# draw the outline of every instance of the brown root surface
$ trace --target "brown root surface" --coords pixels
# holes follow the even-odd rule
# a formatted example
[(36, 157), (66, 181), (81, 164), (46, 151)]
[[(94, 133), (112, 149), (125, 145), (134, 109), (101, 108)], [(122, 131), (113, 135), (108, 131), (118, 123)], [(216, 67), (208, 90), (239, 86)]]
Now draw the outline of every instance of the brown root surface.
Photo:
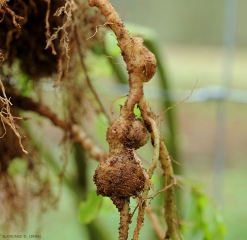
[(123, 145), (125, 147), (137, 149), (145, 145), (148, 141), (149, 137), (147, 129), (145, 125), (140, 119), (136, 119), (133, 115), (129, 115), (131, 116), (127, 119), (120, 117), (114, 121), (107, 131), (107, 140), (109, 144), (112, 151), (113, 152), (117, 149), (119, 149), (119, 143)]
[(124, 47), (124, 51), (122, 51), (122, 55), (127, 65), (128, 72), (132, 77), (135, 76), (137, 80), (138, 78), (142, 80), (142, 82), (147, 82), (152, 78), (156, 71), (156, 66), (157, 64), (156, 59), (153, 53), (148, 50), (144, 45), (143, 47), (143, 41), (141, 38), (137, 37), (131, 37), (131, 43), (129, 43), (128, 47)]
[(97, 194), (110, 197), (116, 205), (120, 212), (122, 205), (121, 207), (121, 202), (131, 197), (137, 197), (139, 193), (143, 190), (145, 179), (142, 168), (135, 158), (133, 150), (127, 149), (123, 153), (116, 155), (112, 156), (98, 166), (95, 172), (94, 181), (97, 187)]

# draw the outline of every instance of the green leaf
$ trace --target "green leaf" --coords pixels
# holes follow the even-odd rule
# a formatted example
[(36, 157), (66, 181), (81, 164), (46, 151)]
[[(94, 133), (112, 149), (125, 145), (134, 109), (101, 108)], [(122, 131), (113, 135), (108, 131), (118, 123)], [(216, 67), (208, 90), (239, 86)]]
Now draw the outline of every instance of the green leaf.
[(9, 175), (14, 176), (20, 174), (24, 174), (26, 172), (27, 168), (27, 162), (24, 160), (20, 158), (14, 158), (11, 162), (8, 167), (8, 168), (7, 172), (8, 170)]
[(97, 195), (95, 191), (93, 191), (88, 194), (87, 199), (86, 201), (82, 201), (79, 206), (78, 217), (79, 221), (82, 223), (87, 224), (94, 220), (98, 213), (100, 209), (102, 203), (103, 197), (98, 195)]

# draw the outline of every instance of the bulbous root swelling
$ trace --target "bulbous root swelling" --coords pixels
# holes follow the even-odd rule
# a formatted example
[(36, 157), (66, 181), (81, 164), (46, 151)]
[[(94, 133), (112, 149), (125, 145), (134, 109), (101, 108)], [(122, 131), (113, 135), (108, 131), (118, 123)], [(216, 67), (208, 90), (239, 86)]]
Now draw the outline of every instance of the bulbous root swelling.
[(148, 141), (149, 137), (147, 129), (145, 125), (140, 119), (136, 119), (133, 114), (130, 114), (127, 120), (125, 117), (121, 116), (114, 121), (108, 129), (107, 132), (107, 140), (110, 146), (110, 154), (116, 153), (119, 151), (121, 152), (123, 148), (132, 148), (137, 149), (145, 145)]
[(135, 118), (132, 113), (128, 119), (126, 119), (121, 116), (113, 122), (107, 131), (107, 140), (109, 144), (110, 150), (109, 158), (98, 166), (95, 172), (94, 181), (97, 187), (97, 193), (106, 196), (110, 197), (120, 212), (122, 210), (125, 200), (131, 197), (137, 197), (139, 193), (143, 190), (146, 178), (148, 178), (144, 168), (142, 167), (141, 163), (134, 150), (146, 144), (149, 137), (145, 124), (140, 120)]
[(129, 77), (130, 92), (124, 105), (121, 109), (119, 118), (114, 121), (107, 131), (107, 140), (109, 144), (109, 158), (104, 162), (99, 165), (95, 172), (94, 181), (97, 187), (97, 193), (106, 196), (110, 197), (120, 212), (120, 216), (119, 239), (124, 240), (128, 238), (128, 226), (130, 222), (129, 207), (129, 201), (130, 197), (137, 197), (143, 191), (144, 187), (147, 183), (152, 186), (148, 175), (146, 171), (143, 167), (134, 150), (139, 148), (147, 143), (149, 137), (146, 125), (140, 120), (136, 119), (133, 112), (135, 104), (138, 104), (143, 97), (143, 83), (149, 81), (156, 71), (156, 58), (143, 44), (143, 39), (136, 37), (132, 37), (126, 29), (118, 15), (108, 0), (89, 0), (89, 5), (98, 7), (107, 20), (107, 24), (111, 27), (115, 34), (123, 57), (126, 64)]
[[(144, 218), (144, 214), (148, 192), (152, 184), (150, 180), (156, 166), (156, 163), (159, 158), (160, 142), (160, 134), (156, 125), (153, 114), (144, 96), (143, 89), (143, 83), (149, 81), (155, 73), (156, 69), (156, 58), (143, 44), (143, 40), (138, 37), (131, 37), (115, 10), (111, 5), (108, 0), (88, 0), (91, 7), (96, 6), (106, 18), (106, 23), (115, 33), (129, 76), (129, 85), (130, 89), (128, 97), (120, 112), (120, 116), (111, 124), (107, 131), (107, 140), (109, 144), (109, 158), (100, 164), (95, 171), (94, 180), (97, 187), (97, 194), (110, 197), (120, 212), (119, 240), (127, 240), (128, 236), (128, 227), (131, 220), (129, 212), (129, 201), (130, 197), (138, 197), (142, 192), (141, 203), (142, 207), (139, 208), (137, 224), (133, 239), (137, 240)], [(135, 149), (139, 148), (147, 143), (149, 137), (148, 132), (151, 133), (154, 149), (154, 156), (148, 172), (144, 169), (140, 161), (135, 152)], [(136, 119), (133, 112), (136, 103), (140, 108), (143, 120)]]
[[(152, 78), (155, 73), (156, 69), (156, 59), (153, 53), (148, 50), (143, 44), (143, 40), (138, 37), (132, 37), (124, 26), (124, 25), (115, 10), (111, 5), (108, 0), (89, 0), (89, 5), (98, 7), (102, 13), (105, 17), (109, 26), (114, 32), (117, 38), (118, 44), (121, 50), (122, 55), (126, 64), (129, 76), (130, 94), (136, 95), (137, 94), (136, 98), (129, 101), (136, 104), (139, 100), (142, 94), (143, 96), (142, 88), (142, 84), (148, 81)], [(129, 96), (130, 100), (132, 98)]]
[(125, 200), (131, 197), (137, 197), (138, 195), (143, 189), (145, 181), (145, 177), (143, 173), (143, 170), (135, 156), (132, 149), (126, 149), (125, 151), (117, 155), (113, 155), (104, 162), (99, 165), (96, 170), (94, 177), (94, 181), (97, 187), (97, 194), (110, 197), (120, 212), (122, 210)]

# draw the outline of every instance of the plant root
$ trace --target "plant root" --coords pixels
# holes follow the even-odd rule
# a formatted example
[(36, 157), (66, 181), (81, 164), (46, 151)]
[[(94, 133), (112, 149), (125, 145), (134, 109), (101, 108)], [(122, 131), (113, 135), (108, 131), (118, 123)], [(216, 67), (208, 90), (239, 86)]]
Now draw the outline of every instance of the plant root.
[(129, 225), (131, 222), (131, 217), (129, 205), (129, 199), (125, 199), (124, 202), (123, 207), (120, 213), (120, 218), (119, 235), (119, 240), (126, 240), (128, 239), (128, 235)]
[[(145, 210), (147, 206), (148, 192), (152, 186), (151, 179), (159, 159), (163, 162), (165, 177), (170, 179), (173, 175), (171, 161), (165, 161), (164, 155), (169, 153), (164, 151), (164, 144), (161, 137), (155, 120), (156, 118), (144, 96), (143, 89), (143, 84), (151, 79), (155, 73), (156, 69), (156, 58), (143, 44), (143, 40), (138, 37), (132, 37), (127, 30), (113, 7), (108, 0), (88, 0), (91, 7), (96, 6), (106, 18), (107, 24), (113, 31), (117, 37), (118, 45), (126, 65), (129, 76), (129, 94), (125, 102), (120, 111), (120, 115), (111, 125), (107, 131), (107, 140), (109, 144), (109, 158), (98, 166), (95, 172), (94, 181), (97, 187), (97, 193), (111, 198), (120, 212), (120, 227), (128, 231), (129, 220), (123, 223), (123, 217), (128, 213), (127, 201), (131, 197), (139, 197), (139, 207), (136, 226), (133, 236), (133, 240), (137, 240), (144, 220)], [(150, 132), (154, 150), (154, 155), (150, 166), (147, 173), (141, 164), (140, 160), (136, 158), (135, 149), (145, 145), (148, 139), (148, 132)], [(171, 222), (176, 222), (174, 203), (174, 193), (166, 199), (165, 209), (168, 231), (173, 240), (177, 238), (179, 232), (177, 226), (171, 224)], [(142, 120), (137, 120), (134, 114), (134, 107), (137, 104), (141, 112)], [(127, 239), (126, 232), (123, 238), (120, 231), (118, 239)], [(166, 191), (173, 193), (173, 186)], [(172, 184), (168, 179), (167, 185)], [(169, 200), (173, 204), (167, 204)]]
[(0, 116), (3, 128), (4, 128), (4, 132), (1, 138), (6, 134), (6, 129), (5, 124), (7, 124), (12, 130), (18, 139), (19, 140), (19, 144), (22, 150), (25, 154), (29, 154), (28, 153), (24, 148), (22, 142), (22, 138), (16, 128), (16, 126), (14, 122), (14, 118), (11, 113), (10, 110), (10, 105), (12, 105), (10, 101), (7, 97), (5, 93), (5, 89), (2, 83), (1, 78), (0, 80), (0, 88), (2, 91), (2, 93), (3, 97), (0, 97), (0, 101), (2, 105), (1, 111), (0, 112)]
[(91, 157), (100, 162), (102, 162), (106, 160), (108, 156), (108, 154), (100, 148), (90, 139), (82, 128), (82, 127), (76, 124), (73, 124), (70, 122), (65, 121), (61, 119), (48, 107), (44, 105), (39, 102), (34, 101), (32, 98), (22, 96), (17, 94), (13, 92), (8, 93), (8, 95), (12, 97), (11, 98), (12, 104), (19, 108), (28, 111), (32, 111), (37, 113), (42, 116), (47, 118), (48, 119), (56, 126), (69, 133), (72, 140), (79, 143), (83, 149), (87, 151)]
[(164, 207), (165, 211), (165, 215), (164, 215), (167, 225), (166, 239), (179, 240), (183, 239), (179, 230), (179, 224), (178, 213), (176, 209), (175, 203), (175, 199), (174, 188), (176, 185), (176, 180), (174, 176), (172, 165), (172, 162), (166, 147), (163, 141), (161, 141), (160, 146), (160, 159), (162, 168), (165, 176), (166, 176), (165, 189)]

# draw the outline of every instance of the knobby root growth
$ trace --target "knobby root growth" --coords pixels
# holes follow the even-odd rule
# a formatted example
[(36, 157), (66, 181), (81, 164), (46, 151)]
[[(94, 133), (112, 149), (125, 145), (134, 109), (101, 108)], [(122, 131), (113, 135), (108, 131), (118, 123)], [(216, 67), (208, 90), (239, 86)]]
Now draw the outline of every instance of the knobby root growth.
[[(153, 186), (150, 180), (156, 167), (158, 159), (161, 162), (166, 180), (166, 186), (170, 185), (172, 180), (174, 179), (172, 166), (170, 158), (155, 121), (156, 118), (144, 96), (143, 89), (143, 84), (151, 79), (155, 73), (156, 69), (156, 58), (143, 44), (143, 40), (138, 37), (134, 37), (130, 35), (117, 13), (108, 0), (89, 0), (89, 5), (92, 7), (96, 6), (106, 18), (106, 24), (112, 29), (116, 36), (124, 60), (126, 64), (129, 77), (129, 94), (124, 104), (121, 108), (119, 117), (113, 121), (107, 132), (107, 140), (109, 144), (109, 155), (108, 159), (100, 164), (95, 171), (94, 180), (97, 187), (97, 193), (106, 196), (110, 197), (120, 212), (120, 218), (119, 239), (123, 240), (127, 240), (128, 236), (128, 230), (130, 222), (129, 217), (129, 206), (128, 204), (130, 197), (139, 198), (139, 205), (136, 227), (134, 231), (133, 239), (137, 240), (144, 220), (144, 214), (147, 207), (148, 192)], [(168, 229), (166, 235), (176, 240), (181, 238), (178, 228), (178, 222), (175, 208), (174, 189), (174, 185), (167, 189), (164, 206), (165, 210), (165, 218)], [(151, 135), (154, 151), (152, 162), (147, 172), (142, 165), (135, 152), (136, 149), (141, 147), (147, 143), (149, 137), (148, 131)], [(134, 112), (134, 105), (138, 105), (141, 112), (142, 120), (136, 119)]]

